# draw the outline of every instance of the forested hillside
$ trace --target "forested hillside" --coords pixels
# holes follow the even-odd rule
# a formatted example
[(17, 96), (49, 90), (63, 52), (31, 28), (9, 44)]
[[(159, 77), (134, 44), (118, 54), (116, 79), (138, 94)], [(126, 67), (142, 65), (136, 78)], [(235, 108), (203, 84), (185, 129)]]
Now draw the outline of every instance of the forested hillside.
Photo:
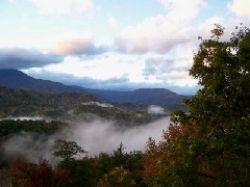
[(142, 105), (146, 106), (151, 105), (158, 105), (167, 107), (171, 110), (176, 109), (185, 109), (185, 106), (183, 102), (184, 99), (188, 98), (188, 97), (180, 95), (167, 89), (157, 89), (155, 88), (139, 89), (128, 91), (110, 90), (106, 90), (90, 89), (77, 86), (68, 86), (61, 83), (45, 80), (40, 79), (36, 79), (20, 71), (12, 69), (0, 69), (0, 86), (4, 87), (41, 93), (46, 94), (51, 94), (74, 93), (79, 93), (92, 95), (100, 99), (110, 103), (119, 104), (127, 104)]
[(163, 116), (169, 115), (167, 111), (160, 115), (148, 114), (147, 110), (147, 106), (127, 105), (123, 105), (115, 106), (104, 103), (92, 95), (88, 95), (83, 93), (71, 93), (69, 92), (57, 94), (52, 94), (40, 93), (15, 89), (11, 89), (4, 87), (0, 87), (0, 118), (19, 117), (41, 117), (53, 120), (57, 120), (61, 121), (66, 120), (71, 120), (79, 118), (84, 119), (88, 119), (94, 116), (99, 116), (99, 117), (113, 120), (118, 121), (123, 125), (137, 125), (150, 122), (159, 118)]
[(53, 111), (54, 110), (60, 112), (60, 110), (65, 112), (70, 109), (74, 106), (85, 102), (96, 101), (98, 99), (93, 96), (82, 93), (70, 93), (52, 94), (48, 94), (32, 92), (27, 91), (10, 89), (5, 87), (0, 87), (0, 106), (1, 104), (0, 112), (0, 116), (4, 117), (9, 116), (29, 116), (42, 114), (49, 110)]
[(146, 105), (144, 106), (153, 105), (166, 106), (167, 108), (171, 110), (176, 109), (185, 109), (185, 107), (184, 100), (188, 98), (187, 96), (183, 96), (171, 91), (167, 89), (159, 88), (151, 88), (145, 89), (138, 89), (130, 91), (123, 91), (101, 90), (93, 90), (89, 89), (85, 91), (98, 97), (99, 98), (106, 100), (112, 103), (124, 104), (129, 103), (127, 104), (142, 105)]

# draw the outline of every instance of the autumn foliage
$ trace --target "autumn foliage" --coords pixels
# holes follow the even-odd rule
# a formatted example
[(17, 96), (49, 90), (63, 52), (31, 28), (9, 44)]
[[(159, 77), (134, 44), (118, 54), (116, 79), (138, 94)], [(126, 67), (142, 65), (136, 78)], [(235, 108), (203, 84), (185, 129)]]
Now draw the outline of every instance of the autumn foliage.
[(190, 71), (191, 75), (198, 79), (202, 87), (198, 92), (196, 96), (186, 102), (190, 112), (186, 114), (180, 111), (172, 114), (172, 124), (164, 134), (164, 141), (156, 146), (153, 141), (149, 142), (149, 148), (145, 154), (144, 161), (144, 170), (142, 176), (147, 183), (153, 186), (247, 186), (249, 182), (249, 144), (250, 131), (249, 127), (250, 121), (250, 83), (249, 85), (250, 77), (249, 73), (250, 69), (250, 33), (248, 29), (243, 27), (235, 28), (238, 30), (229, 41), (220, 41), (224, 31), (223, 27), (216, 25), (211, 39), (201, 41), (200, 48), (194, 57), (194, 64)]
[(10, 163), (12, 182), (14, 186), (27, 187), (49, 187), (62, 186), (65, 182), (69, 180), (69, 174), (67, 170), (60, 168), (52, 168), (52, 167), (47, 161), (43, 160), (42, 160), (37, 164), (31, 163), (21, 160), (16, 160), (12, 159)]

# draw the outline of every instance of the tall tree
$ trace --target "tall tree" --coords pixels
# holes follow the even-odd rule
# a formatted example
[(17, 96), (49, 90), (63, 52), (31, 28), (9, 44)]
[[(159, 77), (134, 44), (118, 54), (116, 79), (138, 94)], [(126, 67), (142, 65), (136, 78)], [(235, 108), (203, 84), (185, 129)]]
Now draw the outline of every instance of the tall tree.
[(78, 154), (86, 153), (77, 143), (73, 141), (57, 140), (55, 143), (54, 148), (55, 150), (54, 155), (58, 157), (60, 157), (66, 161), (66, 162), (71, 160)]
[[(212, 31), (212, 38), (205, 40), (201, 40), (198, 52), (194, 56), (194, 63), (189, 74), (198, 79), (201, 87), (196, 96), (186, 102), (189, 108), (189, 115), (182, 112), (175, 112), (172, 117), (173, 123), (164, 135), (165, 141), (158, 145), (154, 152), (150, 151), (151, 156), (145, 159), (145, 168), (144, 177), (151, 185), (176, 186), (248, 186), (249, 159), (250, 115), (250, 77), (249, 73), (250, 67), (250, 32), (248, 28), (242, 27), (237, 27), (230, 40), (226, 41), (221, 39), (224, 33), (224, 28), (217, 24)], [(156, 163), (153, 168), (158, 172), (147, 172), (152, 162)]]

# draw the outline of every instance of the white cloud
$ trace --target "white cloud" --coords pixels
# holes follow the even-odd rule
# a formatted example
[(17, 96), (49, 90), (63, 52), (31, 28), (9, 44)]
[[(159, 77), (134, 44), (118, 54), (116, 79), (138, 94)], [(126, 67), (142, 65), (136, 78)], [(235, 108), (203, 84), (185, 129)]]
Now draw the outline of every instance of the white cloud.
[(191, 0), (193, 1), (185, 0), (162, 0), (160, 1), (166, 9), (166, 14), (161, 14), (147, 19), (137, 25), (126, 28), (116, 39), (116, 43), (120, 50), (124, 52), (131, 53), (145, 53), (150, 52), (165, 53), (177, 45), (184, 43), (190, 40), (190, 34), (192, 30), (191, 24), (194, 18), (198, 15), (199, 11), (203, 4), (203, 0)]
[(65, 41), (59, 42), (52, 50), (55, 54), (66, 55), (64, 56), (71, 55), (94, 55), (102, 53), (105, 51), (105, 48), (100, 46), (96, 46), (94, 43), (93, 39), (89, 37), (84, 37), (86, 38), (77, 38)]
[(197, 15), (200, 10), (201, 7), (205, 5), (205, 4), (204, 0), (191, 0), (193, 1), (187, 0), (159, 0), (160, 2), (165, 8), (169, 17), (171, 17), (172, 20), (179, 21), (186, 21), (194, 19)]
[(112, 28), (115, 28), (117, 25), (118, 24), (116, 18), (112, 16), (109, 16), (107, 21), (108, 25)]
[(53, 64), (45, 66), (41, 70), (57, 74), (59, 73), (70, 74), (73, 76), (80, 78), (98, 79), (100, 82), (106, 80), (112, 81), (116, 78), (118, 78), (119, 82), (124, 81), (132, 83), (146, 83), (150, 84), (157, 83), (166, 83), (166, 85), (171, 82), (171, 85), (175, 85), (175, 81), (184, 81), (184, 83), (187, 78), (189, 81), (188, 70), (189, 66), (189, 61), (186, 57), (180, 58), (180, 56), (173, 59), (166, 58), (149, 54), (147, 55), (143, 55), (121, 54), (112, 52), (108, 52), (101, 55), (96, 56), (92, 57), (86, 57), (82, 58), (70, 56), (65, 58), (63, 62), (58, 64)]
[(233, 12), (239, 16), (250, 16), (250, 0), (233, 0), (228, 6), (229, 10)]
[(101, 55), (82, 58), (77, 57), (73, 56), (66, 57), (62, 63), (58, 64), (49, 65), (44, 67), (44, 70), (57, 73), (64, 73), (71, 74), (78, 77), (87, 77), (101, 80), (105, 80), (110, 79), (115, 77), (119, 77), (127, 75), (129, 80), (133, 80), (133, 82), (140, 82), (144, 80), (142, 73), (142, 67), (144, 63), (144, 57), (132, 55), (127, 55), (119, 54), (111, 52), (108, 52)]
[(72, 12), (81, 13), (88, 11), (93, 7), (93, 1), (91, 0), (31, 0), (35, 7), (39, 9), (39, 11), (43, 14), (68, 14)]
[(173, 80), (178, 79), (183, 79), (188, 78), (189, 74), (190, 73), (186, 70), (187, 71), (183, 70), (172, 70), (174, 71), (170, 71), (168, 74), (168, 78), (175, 79)]
[(150, 58), (145, 61), (145, 65), (144, 72), (145, 77), (148, 78), (150, 76), (161, 75), (161, 74), (169, 72), (172, 68), (173, 70), (173, 60), (171, 59), (166, 59), (162, 57), (156, 57), (154, 58)]
[(145, 20), (144, 22), (134, 27), (130, 27), (124, 30), (121, 34), (116, 40), (116, 43), (121, 51), (129, 53), (146, 53), (151, 51), (153, 52), (164, 53), (171, 49), (174, 45), (182, 43), (188, 40), (187, 32), (188, 32), (187, 28), (181, 28), (173, 22), (167, 21), (167, 17), (163, 15), (158, 15), (158, 16)]
[(154, 79), (164, 81), (171, 81), (179, 79), (186, 79), (189, 77), (188, 72), (191, 66), (192, 62), (192, 57), (188, 54), (191, 52), (187, 51), (185, 55), (183, 51), (181, 55), (175, 55), (175, 53), (180, 53), (178, 52), (171, 52), (171, 54), (168, 54), (168, 57), (163, 56), (153, 57), (149, 57), (149, 58), (145, 60), (144, 73), (143, 72), (145, 79)]

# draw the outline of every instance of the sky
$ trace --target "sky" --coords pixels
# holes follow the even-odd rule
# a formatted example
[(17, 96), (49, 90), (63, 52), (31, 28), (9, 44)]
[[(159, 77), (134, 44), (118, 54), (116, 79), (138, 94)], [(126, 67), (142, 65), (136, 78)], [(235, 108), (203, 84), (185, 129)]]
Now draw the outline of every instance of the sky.
[(167, 88), (182, 94), (194, 94), (199, 87), (196, 80), (189, 76), (188, 72), (193, 62), (193, 56), (199, 45), (198, 36), (205, 38), (210, 37), (210, 31), (217, 22), (226, 28), (226, 38), (232, 32), (234, 27), (242, 23), (249, 27), (250, 21), (250, 0), (125, 0), (4, 0), (0, 0), (0, 69), (18, 69), (36, 78), (46, 79), (85, 87), (103, 89), (134, 89), (144, 87), (154, 88), (159, 87)]

